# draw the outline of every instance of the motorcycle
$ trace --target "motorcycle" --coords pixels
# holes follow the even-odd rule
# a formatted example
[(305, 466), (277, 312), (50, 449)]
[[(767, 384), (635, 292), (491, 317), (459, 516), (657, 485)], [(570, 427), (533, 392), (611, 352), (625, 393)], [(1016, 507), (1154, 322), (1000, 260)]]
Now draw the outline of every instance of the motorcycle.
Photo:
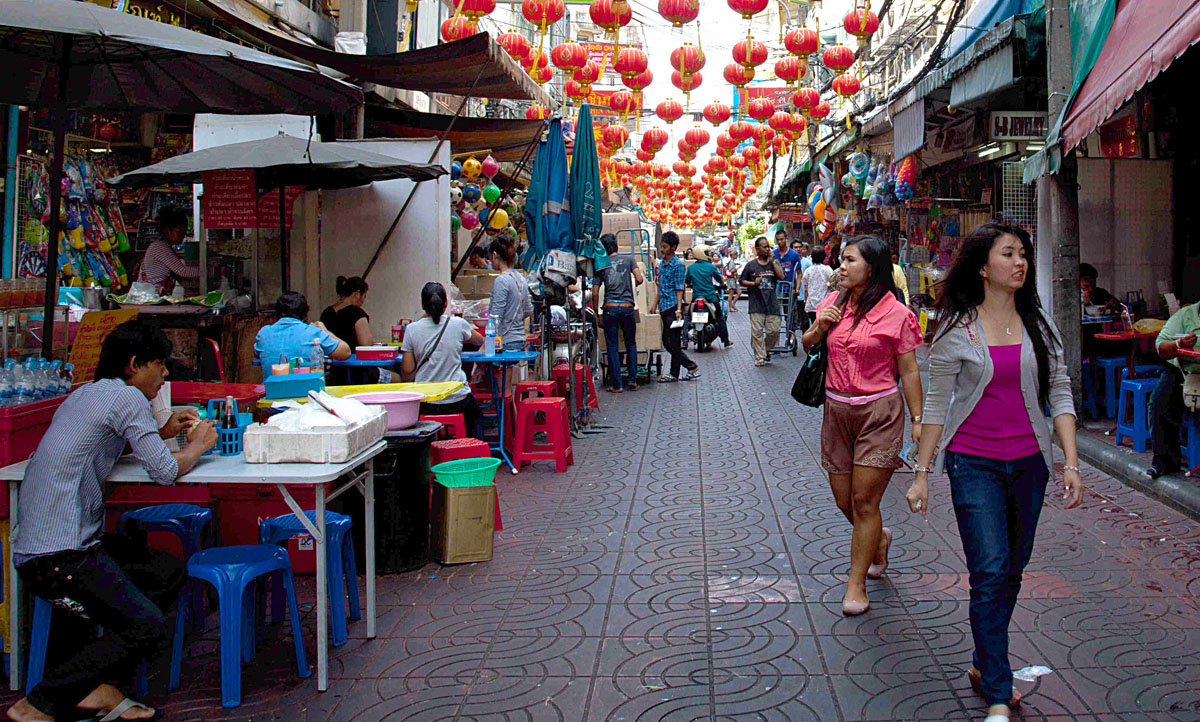
[(693, 343), (697, 351), (701, 352), (709, 350), (718, 336), (718, 332), (714, 312), (719, 313), (719, 310), (711, 308), (711, 304), (701, 297), (693, 301), (687, 315), (687, 325), (684, 336), (684, 343)]

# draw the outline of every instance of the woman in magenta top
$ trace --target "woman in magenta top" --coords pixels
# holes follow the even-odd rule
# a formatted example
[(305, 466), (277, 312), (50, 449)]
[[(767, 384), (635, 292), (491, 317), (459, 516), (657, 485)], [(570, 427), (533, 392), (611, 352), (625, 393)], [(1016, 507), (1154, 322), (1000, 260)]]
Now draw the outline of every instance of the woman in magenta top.
[(917, 318), (897, 299), (888, 244), (875, 237), (851, 238), (842, 251), (841, 291), (827, 295), (817, 308), (817, 320), (801, 338), (806, 351), (824, 338), (828, 345), (828, 361), (821, 452), (822, 467), (828, 472), (835, 502), (852, 526), (850, 570), (842, 607), (844, 615), (859, 615), (869, 609), (866, 578), (878, 579), (885, 573), (892, 532), (883, 527), (879, 503), (898, 462), (903, 439), (905, 405), (912, 416), (914, 441), (919, 438), (922, 389), (914, 350), (923, 342)]
[[(1051, 433), (1043, 408), (1049, 407), (1064, 455), (1064, 497), (1067, 509), (1079, 504), (1082, 494), (1076, 449), (1074, 408), (1059, 337), (1039, 305), (1032, 263), (1033, 247), (1024, 229), (997, 224), (984, 224), (965, 239), (941, 287), (937, 316), (944, 322), (930, 353), (929, 383), (914, 481), (906, 497), (913, 512), (926, 513), (929, 502), (928, 478), (931, 464), (948, 472), (953, 505), (970, 575), (970, 620), (975, 650), (967, 678), (988, 705), (986, 722), (1006, 722), (1017, 702), (1008, 655), (1008, 627), (1021, 586), (1023, 571), (1030, 558), (1051, 467)], [(935, 449), (943, 437), (950, 440), (934, 465)]]

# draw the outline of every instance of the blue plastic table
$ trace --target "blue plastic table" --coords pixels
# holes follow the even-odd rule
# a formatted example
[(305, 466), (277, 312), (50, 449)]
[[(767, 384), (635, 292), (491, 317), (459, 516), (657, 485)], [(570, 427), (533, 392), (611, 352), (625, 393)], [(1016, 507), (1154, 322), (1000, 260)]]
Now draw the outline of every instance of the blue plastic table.
[(336, 367), (388, 367), (396, 365), (401, 361), (400, 355), (390, 360), (362, 360), (358, 359), (356, 354), (351, 354), (350, 358), (343, 360), (327, 360), (328, 365)]
[(464, 362), (483, 363), (500, 366), (501, 375), (498, 389), (495, 374), (489, 373), (492, 404), (495, 408), (498, 421), (498, 441), (491, 449), (498, 451), (503, 461), (508, 464), (513, 474), (519, 472), (505, 451), (504, 442), (505, 421), (504, 416), (504, 390), (507, 386), (507, 369), (517, 364), (536, 360), (540, 354), (534, 351), (507, 351), (488, 355), (481, 351), (462, 352), (460, 359)]

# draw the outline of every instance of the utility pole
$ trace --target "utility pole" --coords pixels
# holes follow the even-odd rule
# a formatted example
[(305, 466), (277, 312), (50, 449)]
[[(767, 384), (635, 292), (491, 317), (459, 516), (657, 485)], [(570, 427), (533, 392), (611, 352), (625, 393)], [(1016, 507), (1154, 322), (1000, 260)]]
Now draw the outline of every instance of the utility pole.
[[(1080, 408), (1081, 389), (1081, 315), (1079, 277), (1079, 228), (1077, 160), (1073, 151), (1065, 151), (1058, 174), (1045, 174), (1037, 180), (1038, 202), (1038, 248), (1035, 259), (1039, 271), (1049, 270), (1052, 281), (1050, 288), (1053, 320), (1062, 338), (1065, 361), (1071, 376), (1076, 408)], [(1046, 0), (1048, 118), (1052, 124), (1063, 110), (1073, 85), (1069, 8), (1069, 0)]]

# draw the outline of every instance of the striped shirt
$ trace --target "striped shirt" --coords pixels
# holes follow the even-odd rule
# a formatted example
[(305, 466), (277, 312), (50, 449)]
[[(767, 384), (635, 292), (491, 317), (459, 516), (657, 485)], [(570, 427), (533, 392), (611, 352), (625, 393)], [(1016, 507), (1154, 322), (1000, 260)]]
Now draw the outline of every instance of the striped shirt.
[(159, 434), (149, 401), (141, 391), (119, 379), (105, 379), (81, 386), (62, 403), (27, 467), (19, 492), (19, 523), (13, 549), (14, 561), (18, 566), (34, 557), (62, 551), (84, 549), (98, 542), (104, 523), (105, 482), (128, 442), (152, 481), (166, 485), (173, 484), (178, 473), (178, 465)]
[(173, 248), (166, 240), (158, 239), (150, 244), (145, 253), (142, 263), (139, 280), (147, 282), (157, 287), (164, 283), (171, 276), (181, 279), (199, 279), (200, 271), (199, 266), (188, 265), (177, 256)]
[(684, 290), (686, 270), (685, 264), (679, 259), (678, 255), (673, 255), (669, 258), (659, 262), (657, 283), (659, 298), (659, 313), (669, 311), (678, 305), (677, 291)]

